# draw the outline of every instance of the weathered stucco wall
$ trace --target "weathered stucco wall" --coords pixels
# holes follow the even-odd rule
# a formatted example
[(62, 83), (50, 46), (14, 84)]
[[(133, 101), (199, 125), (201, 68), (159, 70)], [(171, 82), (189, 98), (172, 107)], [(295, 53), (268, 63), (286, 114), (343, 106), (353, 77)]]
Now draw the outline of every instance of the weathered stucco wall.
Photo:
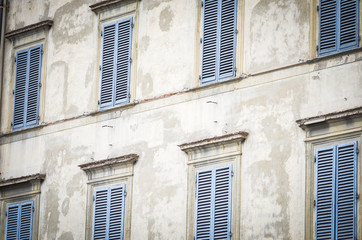
[[(187, 156), (177, 145), (239, 131), (249, 132), (249, 136), (243, 144), (241, 180), (241, 239), (304, 239), (305, 208), (305, 134), (295, 120), (361, 106), (362, 99), (362, 51), (310, 63), (301, 63), (293, 67), (252, 75), (247, 78), (199, 88), (198, 72), (200, 67), (199, 39), (201, 12), (198, 0), (140, 1), (135, 16), (137, 27), (134, 33), (135, 73), (131, 80), (135, 86), (135, 95), (131, 100), (139, 100), (139, 104), (78, 117), (98, 110), (100, 38), (97, 15), (88, 8), (93, 0), (61, 1), (24, 1), (10, 1), (8, 13), (7, 30), (13, 30), (49, 18), (55, 20), (47, 39), (44, 86), (41, 98), (44, 105), (41, 123), (52, 123), (40, 128), (3, 135), (0, 140), (1, 177), (6, 179), (40, 172), (47, 174), (42, 186), (39, 226), (39, 239), (85, 239), (87, 175), (79, 168), (78, 164), (135, 153), (140, 157), (134, 167), (131, 234), (132, 239), (186, 239), (187, 181)], [(297, 63), (301, 59), (310, 59), (309, 49), (309, 2), (297, 1), (260, 1), (238, 1), (244, 9), (243, 28), (244, 37), (242, 58), (243, 72), (252, 73)], [(10, 70), (3, 77), (1, 132), (6, 134), (11, 130), (13, 74)], [(4, 69), (14, 69), (12, 43), (6, 39)], [(179, 93), (158, 98), (158, 96), (175, 92)]]

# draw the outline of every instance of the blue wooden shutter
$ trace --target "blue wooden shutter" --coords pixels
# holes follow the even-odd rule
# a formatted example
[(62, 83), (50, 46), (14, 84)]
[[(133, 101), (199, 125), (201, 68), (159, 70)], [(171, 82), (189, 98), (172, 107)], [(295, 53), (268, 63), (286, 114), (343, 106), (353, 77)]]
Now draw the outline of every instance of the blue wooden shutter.
[(320, 0), (319, 21), (319, 55), (323, 55), (327, 53), (337, 51), (337, 27), (338, 15), (337, 17), (338, 11), (338, 0)]
[(212, 239), (211, 230), (213, 227), (212, 206), (213, 184), (213, 170), (207, 170), (205, 171), (199, 171), (197, 174), (197, 183), (196, 216), (196, 228), (195, 233), (196, 239)]
[(356, 233), (356, 191), (357, 169), (357, 142), (350, 143), (336, 146), (337, 159), (336, 160), (336, 206), (336, 239), (355, 239)]
[(109, 239), (118, 239), (123, 240), (124, 219), (125, 191), (125, 185), (121, 185), (123, 186), (110, 188), (110, 202), (109, 223)]
[(107, 234), (107, 227), (108, 223), (107, 214), (109, 205), (108, 198), (108, 189), (100, 189), (102, 190), (97, 190), (95, 193), (94, 214), (94, 218), (93, 239), (96, 240), (102, 240), (107, 239), (108, 235)]
[(335, 206), (334, 193), (335, 189), (334, 182), (334, 147), (328, 147), (330, 148), (318, 149), (316, 155), (316, 224), (316, 239), (334, 239), (334, 210)]
[(218, 1), (205, 0), (203, 7), (203, 28), (202, 51), (202, 72), (201, 76), (202, 80), (202, 83), (210, 82), (211, 81), (215, 81), (218, 74), (217, 70), (218, 46), (218, 11), (219, 5)]
[(30, 240), (32, 239), (32, 230), (33, 210), (33, 202), (27, 202), (29, 203), (25, 203), (21, 204), (20, 219), (19, 239)]
[(342, 50), (351, 48), (356, 47), (358, 47), (358, 9), (359, 1), (357, 0), (340, 0), (340, 49)]
[(231, 170), (231, 166), (215, 169), (215, 190), (214, 225), (214, 239), (230, 239), (231, 225)]
[(101, 75), (102, 79), (101, 80), (100, 107), (105, 108), (113, 105), (114, 81), (115, 70), (116, 44), (116, 24), (111, 24), (103, 27), (103, 33), (102, 56), (102, 71)]
[(230, 239), (231, 227), (231, 165), (228, 166), (199, 171), (197, 172), (196, 207), (196, 219), (195, 238), (199, 240), (202, 239)]
[(34, 125), (38, 123), (38, 118), (39, 98), (40, 82), (41, 64), (42, 50), (42, 46), (40, 45), (29, 50), (29, 71), (27, 95), (27, 100), (26, 123), (27, 126)]
[(9, 205), (7, 209), (7, 213), (6, 240), (16, 240), (18, 239), (19, 223), (19, 217), (20, 209), (19, 205)]
[(14, 96), (13, 127), (14, 129), (21, 128), (25, 126), (26, 97), (27, 91), (27, 80), (28, 62), (29, 64), (28, 55), (29, 50), (24, 50), (26, 51), (21, 51), (16, 54), (16, 64), (15, 83)]
[(117, 71), (116, 75), (115, 98), (115, 104), (119, 104), (129, 102), (129, 87), (130, 75), (131, 53), (131, 46), (132, 24), (132, 19), (128, 19), (118, 23), (118, 33), (117, 56)]
[(236, 0), (225, 0), (221, 2), (221, 19), (220, 28), (221, 26), (220, 35), (220, 49), (219, 72), (219, 79), (228, 78), (234, 76), (235, 70), (234, 71), (235, 65), (235, 60), (236, 26)]

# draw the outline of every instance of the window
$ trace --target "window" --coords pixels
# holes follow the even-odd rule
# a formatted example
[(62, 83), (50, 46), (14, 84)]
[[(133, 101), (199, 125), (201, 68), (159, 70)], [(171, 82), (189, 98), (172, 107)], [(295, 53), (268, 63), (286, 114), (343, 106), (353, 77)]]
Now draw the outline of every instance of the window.
[(316, 239), (355, 239), (356, 233), (356, 221), (355, 217), (356, 209), (356, 194), (357, 164), (357, 141), (352, 143), (342, 144), (317, 150), (316, 157)]
[(202, 49), (202, 66), (201, 83), (205, 84), (206, 83), (222, 81), (234, 76), (236, 70), (235, 65), (236, 31), (236, 9), (237, 0), (221, 0), (217, 1), (211, 0), (205, 0), (203, 3), (203, 26)]
[(231, 187), (232, 165), (200, 171), (197, 172), (196, 189), (196, 220), (195, 239), (230, 239), (231, 235), (230, 221), (231, 215)]
[(0, 239), (10, 240), (31, 239), (38, 239), (39, 220), (40, 196), (41, 183), (45, 179), (45, 175), (41, 174), (32, 175), (9, 179), (0, 181), (0, 210), (3, 214), (0, 215)]
[(95, 191), (94, 218), (94, 222), (93, 239), (123, 239), (123, 228), (125, 197), (125, 184), (120, 186), (112, 187), (101, 189)]
[(102, 54), (101, 77), (100, 103), (100, 108), (102, 109), (121, 104), (128, 103), (130, 96), (129, 92), (130, 76), (131, 52), (132, 21), (132, 17), (115, 23), (104, 25), (102, 33)]
[(132, 192), (133, 170), (134, 164), (138, 159), (138, 155), (134, 154), (131, 154), (115, 158), (87, 163), (78, 166), (85, 171), (88, 177), (87, 211), (86, 214), (86, 234), (85, 239), (103, 240), (118, 239), (123, 239), (127, 240), (131, 239), (131, 212)]
[(357, 108), (299, 120), (297, 122), (306, 132), (306, 188), (305, 217), (306, 215), (305, 233), (306, 239), (360, 239), (362, 235), (360, 226), (362, 217), (361, 213), (358, 209), (360, 208), (358, 196), (362, 190), (361, 178), (359, 176), (359, 172), (361, 172), (360, 155), (358, 150), (361, 146), (362, 136), (362, 108)]
[(38, 124), (39, 99), (40, 79), (41, 74), (42, 50), (42, 45), (34, 47), (21, 51), (17, 52), (16, 57), (15, 84), (15, 88), (13, 92), (14, 96), (14, 102), (13, 121), (12, 125), (14, 130), (17, 129), (29, 127)]
[(359, 0), (320, 0), (319, 7), (319, 52), (318, 56), (322, 56), (343, 51), (349, 49), (358, 47), (358, 39), (359, 35), (358, 24), (358, 11)]
[(235, 239), (241, 239), (240, 224), (240, 220), (241, 170), (241, 152), (242, 142), (247, 138), (247, 133), (243, 132), (232, 133), (225, 135), (184, 144), (179, 146), (188, 156), (188, 193), (187, 218), (187, 239), (231, 239), (231, 235)]
[(9, 205), (6, 214), (7, 218), (6, 231), (6, 240), (32, 239), (32, 229), (33, 207), (33, 202), (26, 202), (21, 204)]

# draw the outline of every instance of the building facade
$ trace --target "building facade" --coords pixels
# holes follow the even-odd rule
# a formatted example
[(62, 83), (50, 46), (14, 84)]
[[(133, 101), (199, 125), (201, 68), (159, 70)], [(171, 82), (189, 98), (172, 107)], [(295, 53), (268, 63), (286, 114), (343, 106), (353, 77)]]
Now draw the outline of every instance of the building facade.
[(362, 117), (362, 18), (360, 1), (288, 0), (120, 0), (108, 1), (90, 0), (44, 1), (24, 0), (3, 0), (1, 9), (0, 156), (0, 239), (135, 239), (358, 239), (362, 238), (361, 220), (362, 212), (359, 196), (362, 189), (361, 167)]

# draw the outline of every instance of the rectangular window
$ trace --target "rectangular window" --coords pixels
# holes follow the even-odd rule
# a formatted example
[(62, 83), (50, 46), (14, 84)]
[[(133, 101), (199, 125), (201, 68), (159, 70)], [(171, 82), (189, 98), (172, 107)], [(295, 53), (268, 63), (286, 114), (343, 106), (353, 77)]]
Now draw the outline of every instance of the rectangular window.
[(343, 51), (349, 49), (358, 47), (358, 40), (359, 34), (358, 25), (359, 25), (358, 21), (359, 17), (358, 15), (359, 9), (358, 11), (359, 0), (320, 0), (319, 9), (319, 56), (322, 56)]
[(94, 209), (94, 218), (93, 239), (95, 240), (100, 239), (104, 240), (117, 239), (123, 239), (124, 233), (124, 223), (125, 189), (125, 185), (120, 185), (122, 186), (104, 188), (95, 191), (94, 202), (95, 200)]
[(202, 67), (201, 82), (203, 83), (215, 82), (228, 79), (229, 78), (235, 76), (235, 64), (236, 30), (236, 10), (237, 0), (205, 0), (203, 3), (203, 27), (202, 50)]
[(6, 229), (6, 240), (10, 240), (31, 239), (32, 237), (32, 230), (33, 208), (33, 202), (27, 202), (25, 203), (17, 204), (8, 206), (6, 214), (7, 218)]
[(316, 220), (315, 224), (316, 230), (316, 239), (355, 239), (356, 233), (356, 195), (357, 167), (357, 142), (337, 145), (325, 148), (317, 149), (316, 156)]
[(102, 37), (103, 35), (102, 49), (101, 82), (100, 99), (100, 108), (102, 109), (129, 102), (130, 94), (129, 95), (130, 72), (131, 56), (132, 18), (131, 18), (103, 26)]
[(38, 124), (39, 99), (40, 81), (41, 72), (42, 52), (42, 45), (40, 45), (35, 47), (25, 50), (17, 52), (16, 57), (15, 87), (13, 94), (14, 94), (14, 102), (13, 121), (12, 123), (13, 129), (17, 129), (24, 128)]
[(207, 170), (201, 170), (197, 172), (196, 189), (196, 222), (195, 235), (196, 239), (230, 239), (231, 235), (231, 171), (232, 173), (231, 165), (215, 168)]

